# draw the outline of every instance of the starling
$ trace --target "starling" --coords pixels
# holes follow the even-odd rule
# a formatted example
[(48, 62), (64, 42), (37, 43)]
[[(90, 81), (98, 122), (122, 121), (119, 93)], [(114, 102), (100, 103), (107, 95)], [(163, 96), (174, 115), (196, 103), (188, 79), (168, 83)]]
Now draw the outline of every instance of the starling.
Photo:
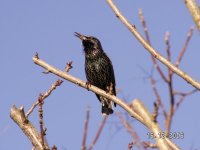
[[(75, 32), (75, 36), (76, 36), (82, 40), (82, 42), (85, 54), (85, 70), (87, 81), (90, 84), (94, 85), (103, 90), (108, 92), (113, 95), (116, 95), (115, 84), (115, 79), (114, 72), (111, 60), (109, 58), (103, 50), (100, 41), (96, 38), (92, 36), (86, 36), (79, 33)], [(112, 105), (111, 101), (97, 94), (96, 93), (97, 98), (98, 98), (102, 105), (102, 114), (104, 115), (108, 115), (113, 113)], [(114, 105), (116, 106), (115, 102)]]

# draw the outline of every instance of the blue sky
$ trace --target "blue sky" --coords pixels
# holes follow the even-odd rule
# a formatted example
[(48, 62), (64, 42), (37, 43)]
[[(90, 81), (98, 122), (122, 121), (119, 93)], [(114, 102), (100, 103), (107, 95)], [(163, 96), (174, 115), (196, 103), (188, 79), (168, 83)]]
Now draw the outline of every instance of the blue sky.
[[(8, 150), (13, 149), (18, 149), (23, 150), (32, 148), (31, 144), (18, 127), (9, 117), (10, 108), (15, 104), (19, 107), (24, 105), (26, 112), (37, 99), (39, 93), (44, 92), (59, 78), (52, 74), (46, 75), (42, 74), (43, 69), (33, 63), (32, 58), (36, 51), (39, 53), (40, 58), (52, 65), (60, 69), (64, 68), (67, 61), (73, 60), (73, 69), (69, 71), (74, 76), (85, 80), (84, 65), (84, 55), (80, 40), (73, 35), (75, 31), (88, 35), (92, 35), (99, 38), (105, 51), (112, 60), (115, 72), (117, 87), (121, 91), (117, 96), (130, 102), (135, 98), (139, 98), (147, 107), (151, 111), (153, 111), (153, 103), (155, 99), (151, 86), (147, 77), (143, 70), (150, 73), (153, 67), (150, 56), (147, 52), (141, 45), (116, 17), (105, 1), (82, 0), (72, 1), (36, 0), (32, 1), (18, 0), (19, 1), (5, 0), (0, 0), (0, 63), (1, 71), (0, 118), (0, 149)], [(92, 93), (66, 81), (45, 101), (44, 110), (45, 127), (47, 127), (47, 139), (50, 145), (54, 144), (61, 150), (65, 150), (80, 149), (82, 140), (86, 107), (90, 106), (91, 110), (88, 135), (87, 144), (91, 143), (102, 119), (100, 104), (93, 93)], [(169, 30), (172, 58), (172, 62), (175, 62), (184, 43), (190, 26), (194, 24), (192, 19), (183, 1), (135, 1), (117, 1), (115, 2), (126, 17), (135, 25), (139, 32), (143, 34), (143, 30), (138, 15), (139, 8), (142, 9), (148, 26), (152, 45), (162, 54), (166, 57), (164, 38), (165, 32)], [(200, 112), (199, 92), (186, 98), (173, 118), (172, 132), (184, 132), (185, 136), (183, 140), (174, 140), (182, 149), (194, 149), (194, 147), (200, 147), (199, 143), (200, 123), (198, 116)], [(94, 149), (99, 150), (126, 149), (128, 144), (132, 140), (130, 135), (123, 129), (119, 128), (121, 125), (115, 113), (114, 115), (108, 117), (108, 121), (97, 144)], [(182, 61), (180, 68), (189, 74), (200, 82), (199, 59), (198, 55), (199, 39), (199, 33), (195, 26), (192, 38)], [(169, 96), (167, 87), (158, 74), (154, 70), (154, 77), (157, 81), (157, 85), (164, 104), (168, 109), (169, 103)], [(179, 77), (174, 75), (174, 86), (176, 90), (186, 92), (192, 90), (192, 87)], [(147, 135), (148, 130), (140, 123), (133, 119), (132, 124), (142, 139), (147, 140)], [(37, 109), (28, 117), (39, 130)], [(162, 129), (164, 129), (163, 116), (160, 114), (159, 119)], [(120, 111), (125, 112), (121, 108), (117, 107), (115, 111)], [(167, 73), (167, 68), (161, 65), (165, 73)]]

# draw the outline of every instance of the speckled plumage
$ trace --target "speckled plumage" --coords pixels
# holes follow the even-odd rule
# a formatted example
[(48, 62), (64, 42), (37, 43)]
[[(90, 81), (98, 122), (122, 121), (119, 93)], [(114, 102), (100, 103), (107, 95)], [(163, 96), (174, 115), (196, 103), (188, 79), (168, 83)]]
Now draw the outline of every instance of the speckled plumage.
[[(102, 89), (103, 90), (108, 91), (108, 90), (112, 83), (112, 91), (111, 91), (113, 95), (116, 95), (115, 84), (115, 79), (114, 72), (111, 60), (109, 58), (103, 50), (103, 49), (100, 42), (97, 38), (90, 36), (85, 36), (78, 33), (76, 33), (76, 36), (80, 38), (82, 41), (82, 43), (84, 48), (85, 56), (85, 69), (86, 77), (89, 83), (98, 87)], [(102, 113), (108, 115), (113, 113), (112, 105), (110, 100), (108, 100), (105, 98), (96, 94), (97, 97), (102, 104)]]

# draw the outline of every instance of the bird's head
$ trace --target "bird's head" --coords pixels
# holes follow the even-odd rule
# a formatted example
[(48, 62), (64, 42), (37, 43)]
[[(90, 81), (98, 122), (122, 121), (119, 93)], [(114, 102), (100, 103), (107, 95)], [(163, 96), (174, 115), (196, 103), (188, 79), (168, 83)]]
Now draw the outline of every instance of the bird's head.
[(75, 32), (75, 36), (82, 40), (83, 48), (84, 46), (84, 50), (87, 54), (87, 52), (98, 51), (103, 51), (102, 47), (100, 42), (96, 37), (83, 35), (77, 32)]

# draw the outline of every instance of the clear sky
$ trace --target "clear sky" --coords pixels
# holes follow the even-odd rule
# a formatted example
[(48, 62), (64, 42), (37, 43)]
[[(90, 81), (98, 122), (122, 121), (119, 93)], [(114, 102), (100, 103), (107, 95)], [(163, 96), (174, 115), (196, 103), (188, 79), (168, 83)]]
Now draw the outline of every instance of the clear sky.
[[(0, 87), (0, 150), (9, 150), (13, 149), (22, 150), (32, 149), (32, 145), (16, 124), (10, 119), (9, 114), (10, 109), (14, 103), (18, 107), (24, 105), (26, 112), (37, 99), (39, 93), (44, 92), (59, 78), (52, 74), (46, 75), (42, 74), (43, 69), (33, 63), (32, 58), (36, 51), (39, 53), (40, 58), (52, 65), (60, 69), (64, 68), (67, 61), (73, 60), (73, 69), (69, 72), (76, 77), (86, 80), (84, 70), (84, 55), (80, 40), (73, 35), (75, 31), (88, 35), (92, 35), (99, 38), (105, 51), (112, 60), (115, 72), (117, 87), (121, 91), (117, 96), (130, 102), (135, 98), (139, 98), (147, 107), (151, 112), (153, 109), (153, 103), (156, 99), (154, 95), (146, 73), (143, 71), (150, 73), (153, 66), (149, 54), (116, 17), (105, 1), (83, 0), (66, 1), (62, 0), (36, 0), (32, 1), (20, 0), (16, 1), (12, 0), (0, 0), (0, 66), (1, 70)], [(91, 109), (87, 144), (91, 143), (102, 119), (100, 104), (94, 94), (71, 83), (65, 81), (61, 86), (57, 88), (45, 102), (44, 109), (44, 113), (45, 127), (48, 129), (46, 138), (51, 146), (55, 144), (59, 150), (71, 150), (80, 149), (82, 140), (86, 107), (90, 106)], [(143, 34), (143, 30), (138, 15), (138, 9), (142, 9), (149, 29), (152, 45), (162, 54), (166, 57), (164, 37), (166, 31), (170, 31), (170, 41), (172, 57), (172, 61), (175, 62), (184, 43), (190, 26), (194, 24), (192, 19), (183, 1), (161, 1), (157, 0), (153, 1), (116, 1), (116, 4), (127, 18), (135, 25), (139, 32)], [(186, 98), (173, 118), (172, 132), (184, 132), (185, 136), (183, 140), (174, 140), (182, 149), (193, 149), (200, 146), (199, 142), (200, 124), (199, 116), (200, 112), (200, 97), (199, 92)], [(117, 116), (116, 114), (109, 116), (108, 121), (97, 144), (94, 149), (99, 150), (116, 150), (127, 149), (127, 144), (132, 141), (131, 137), (121, 125)], [(200, 82), (199, 57), (199, 33), (195, 26), (193, 35), (183, 59), (180, 68)], [(169, 99), (168, 88), (158, 74), (154, 70), (154, 78), (156, 79), (160, 94), (167, 109), (169, 105)], [(174, 78), (174, 86), (176, 90), (186, 92), (193, 89), (189, 84), (175, 75)], [(147, 140), (147, 134), (148, 130), (140, 123), (132, 119), (132, 125), (143, 140)], [(28, 119), (39, 129), (37, 108)], [(162, 129), (164, 128), (163, 117), (161, 113), (159, 119)], [(120, 111), (124, 112), (120, 107), (116, 107), (115, 112)], [(161, 66), (166, 74), (168, 69), (162, 65)]]

